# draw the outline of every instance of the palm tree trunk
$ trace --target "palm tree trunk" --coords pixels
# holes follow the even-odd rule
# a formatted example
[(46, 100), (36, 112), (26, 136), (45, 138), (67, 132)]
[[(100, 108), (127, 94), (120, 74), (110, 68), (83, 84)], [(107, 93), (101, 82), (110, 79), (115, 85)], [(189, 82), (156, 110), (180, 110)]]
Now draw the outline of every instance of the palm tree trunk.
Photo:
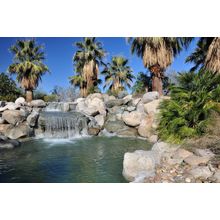
[(26, 90), (26, 102), (31, 102), (33, 99), (33, 91), (31, 90)]
[(152, 74), (152, 91), (157, 91), (161, 97), (162, 94), (163, 96), (163, 89), (162, 78), (163, 74), (161, 69), (159, 65), (155, 65), (149, 68), (149, 69)]

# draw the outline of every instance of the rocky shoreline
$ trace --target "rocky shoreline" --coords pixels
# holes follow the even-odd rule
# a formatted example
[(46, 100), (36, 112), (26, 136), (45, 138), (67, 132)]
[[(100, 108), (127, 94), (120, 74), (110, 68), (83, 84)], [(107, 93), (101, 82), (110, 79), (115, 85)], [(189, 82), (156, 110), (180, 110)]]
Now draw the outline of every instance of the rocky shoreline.
[(220, 182), (220, 167), (212, 165), (212, 160), (216, 156), (208, 149), (202, 149), (196, 148), (191, 151), (186, 150), (181, 146), (177, 145), (173, 145), (163, 142), (156, 142), (150, 151), (146, 151), (138, 150), (134, 152), (125, 154), (123, 164), (123, 175), (129, 182), (144, 183), (204, 183), (202, 182), (209, 183)]

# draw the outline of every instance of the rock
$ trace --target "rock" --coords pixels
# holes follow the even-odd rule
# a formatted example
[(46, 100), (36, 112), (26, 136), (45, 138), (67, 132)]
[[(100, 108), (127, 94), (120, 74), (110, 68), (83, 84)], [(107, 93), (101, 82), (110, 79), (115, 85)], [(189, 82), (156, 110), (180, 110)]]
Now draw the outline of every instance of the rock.
[(127, 181), (134, 181), (136, 177), (141, 176), (139, 175), (146, 177), (154, 176), (155, 174), (155, 169), (157, 162), (158, 164), (157, 158), (154, 152), (148, 151), (138, 150), (132, 153), (128, 152), (124, 154), (123, 167), (123, 175)]
[(91, 127), (89, 128), (88, 129), (88, 134), (93, 136), (97, 136), (99, 134), (100, 130), (99, 128)]
[(197, 166), (201, 164), (207, 164), (210, 159), (209, 157), (202, 157), (194, 155), (190, 156), (188, 156), (188, 157), (184, 159), (184, 163), (185, 162), (188, 164), (192, 166)]
[(154, 114), (158, 112), (159, 110), (158, 109), (160, 101), (161, 100), (155, 100), (153, 101), (152, 101), (146, 104), (144, 104), (144, 109), (145, 113), (150, 114)]
[(122, 120), (122, 115), (123, 114), (119, 113), (117, 114), (116, 115), (116, 119), (118, 120)]
[(136, 98), (134, 99), (133, 97), (132, 102), (132, 106), (135, 106), (136, 107), (141, 100), (141, 98)]
[(20, 97), (16, 99), (15, 104), (20, 105), (21, 105), (21, 106), (25, 104), (25, 99), (22, 97)]
[(63, 111), (66, 112), (70, 111), (70, 106), (68, 102), (64, 102), (62, 108), (63, 106)]
[(21, 124), (20, 124), (17, 126), (7, 130), (5, 133), (5, 137), (6, 136), (11, 139), (16, 139), (24, 137), (27, 137), (32, 135), (33, 130), (29, 128), (27, 124), (23, 123)]
[(30, 106), (33, 107), (46, 107), (46, 103), (42, 100), (41, 99), (37, 100), (33, 100), (30, 102)]
[(145, 117), (145, 119), (141, 120), (140, 126), (138, 127), (138, 131), (139, 135), (143, 137), (148, 138), (153, 135), (153, 130), (152, 126), (153, 122), (154, 119), (152, 115), (148, 115), (150, 116)]
[(4, 124), (5, 122), (5, 121), (1, 116), (0, 118), (0, 124)]
[(214, 157), (215, 155), (216, 154), (212, 153), (212, 151), (208, 149), (202, 149), (196, 148), (195, 150), (194, 148), (194, 153), (198, 156), (205, 157), (209, 157), (210, 159)]
[(78, 98), (73, 102), (77, 104), (78, 104), (78, 103), (86, 101), (85, 100), (85, 98)]
[(191, 179), (187, 177), (185, 180), (186, 183), (190, 183), (191, 181)]
[(127, 96), (128, 94), (128, 92), (126, 91), (122, 91), (118, 93), (118, 98), (121, 99)]
[(93, 117), (99, 114), (99, 112), (97, 108), (93, 107), (86, 107), (85, 110), (84, 108), (82, 112), (87, 115), (89, 116), (93, 116)]
[(193, 153), (181, 148), (177, 149), (177, 151), (175, 151), (172, 157), (174, 159), (183, 159), (183, 160), (188, 157), (193, 155)]
[(0, 101), (0, 107), (4, 107), (6, 104), (6, 102), (4, 101)]
[(86, 107), (87, 109), (87, 104), (86, 106), (85, 102), (83, 98), (78, 98), (80, 99), (77, 99), (76, 103), (77, 101), (76, 110), (76, 111), (81, 112), (83, 112)]
[(16, 147), (18, 147), (20, 144), (20, 142), (16, 140), (9, 140), (6, 136), (0, 135), (0, 149), (10, 149)]
[(127, 126), (121, 121), (107, 121), (105, 124), (105, 128), (108, 132), (113, 133), (114, 133), (120, 130), (127, 128)]
[(150, 136), (148, 140), (150, 141), (148, 142), (155, 143), (158, 141), (158, 136), (157, 135), (154, 135)]
[(212, 176), (212, 173), (207, 166), (199, 166), (201, 167), (197, 167), (189, 171), (189, 175), (190, 174), (195, 178), (202, 178), (206, 179)]
[(99, 93), (94, 93), (89, 95), (85, 98), (88, 100), (88, 99), (92, 99), (91, 100), (95, 98), (102, 99), (103, 99), (103, 94)]
[(25, 117), (20, 110), (7, 110), (3, 112), (2, 117), (5, 120), (9, 123), (13, 125), (15, 125), (23, 121), (24, 121)]
[(139, 125), (140, 125), (142, 117), (142, 114), (137, 111), (135, 111), (128, 113), (129, 112), (124, 112), (122, 115), (122, 119), (125, 123), (126, 124), (130, 126), (135, 127)]
[(1, 140), (5, 141), (9, 139), (5, 136), (0, 134), (0, 140)]
[(220, 183), (220, 170), (217, 170), (214, 175), (213, 177), (214, 177), (216, 182), (219, 183)]
[(107, 117), (107, 121), (116, 121), (117, 119), (116, 115), (114, 114), (108, 114)]
[(125, 109), (130, 112), (136, 110), (136, 107), (132, 106), (129, 106)]
[(158, 142), (154, 144), (151, 150), (156, 152), (161, 155), (162, 154), (166, 152), (173, 152), (177, 150), (179, 146), (175, 145), (172, 145), (165, 142)]
[(124, 100), (122, 99), (112, 99), (114, 100), (110, 100), (105, 103), (105, 104), (107, 108), (111, 108), (115, 106), (120, 106), (124, 104)]
[(6, 131), (12, 127), (12, 125), (8, 124), (0, 124), (0, 133), (4, 134), (5, 136)]
[(34, 111), (26, 118), (28, 119), (26, 119), (29, 126), (34, 127), (36, 126), (38, 117), (39, 117), (39, 113), (35, 111)]
[(106, 109), (108, 110), (108, 113), (112, 114), (123, 113), (124, 111), (124, 107), (122, 106), (115, 106), (111, 108)]
[(145, 114), (144, 105), (142, 102), (139, 102), (137, 105), (136, 110), (141, 113), (144, 114)]
[(19, 106), (21, 105), (16, 104), (12, 102), (8, 102), (6, 106), (2, 107), (0, 107), (0, 112), (7, 110), (15, 110), (21, 107)]
[(96, 115), (95, 118), (95, 120), (97, 123), (101, 128), (104, 126), (105, 121), (105, 117), (104, 116), (99, 114), (100, 115)]
[(135, 128), (131, 128), (129, 127), (125, 129), (117, 132), (117, 135), (127, 137), (137, 137), (138, 134), (136, 129)]
[(147, 93), (143, 95), (142, 100), (142, 102), (145, 103), (143, 104), (148, 103), (157, 99), (159, 99), (159, 93), (156, 91), (152, 91), (154, 92), (147, 92)]

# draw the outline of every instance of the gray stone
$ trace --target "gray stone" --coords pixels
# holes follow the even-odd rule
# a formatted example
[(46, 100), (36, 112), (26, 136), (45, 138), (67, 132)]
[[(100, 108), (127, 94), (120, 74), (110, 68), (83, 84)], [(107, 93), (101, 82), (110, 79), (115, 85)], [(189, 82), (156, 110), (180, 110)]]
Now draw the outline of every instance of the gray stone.
[(153, 175), (155, 172), (155, 168), (159, 161), (157, 156), (154, 152), (150, 151), (136, 150), (138, 151), (136, 151), (132, 153), (128, 152), (124, 154), (123, 167), (123, 175), (127, 181), (135, 181), (136, 178), (141, 175), (141, 176), (145, 176), (147, 177)]
[(24, 105), (25, 103), (25, 99), (22, 97), (20, 97), (16, 99), (15, 104), (20, 105)]
[(15, 140), (10, 140), (8, 139), (4, 140), (0, 139), (0, 149), (11, 149), (19, 146), (20, 144), (20, 142)]
[(133, 97), (132, 102), (132, 106), (135, 106), (136, 107), (141, 100), (141, 98), (136, 98), (134, 99)]
[(154, 120), (153, 116), (150, 115), (141, 120), (140, 126), (138, 127), (138, 131), (139, 135), (143, 137), (148, 138), (153, 135), (154, 131), (152, 127), (153, 121)]
[(139, 125), (140, 125), (142, 117), (142, 114), (137, 111), (135, 111), (128, 113), (129, 112), (124, 112), (122, 115), (122, 119), (125, 123), (126, 124), (130, 126), (135, 127)]
[(0, 107), (4, 107), (6, 104), (6, 102), (4, 101), (0, 101)]
[(4, 136), (8, 129), (9, 129), (14, 126), (11, 125), (9, 124), (0, 124), (0, 134), (4, 134)]
[(27, 124), (23, 123), (17, 126), (7, 130), (5, 133), (5, 137), (6, 136), (11, 139), (16, 139), (20, 138), (27, 137), (31, 136), (33, 131)]
[(5, 120), (9, 123), (13, 125), (17, 125), (16, 124), (21, 122), (24, 121), (25, 117), (20, 110), (7, 110), (3, 112), (2, 117)]
[(125, 109), (130, 112), (132, 111), (135, 111), (136, 109), (136, 107), (134, 106), (129, 106)]
[(150, 141), (148, 142), (155, 143), (158, 141), (158, 136), (157, 135), (154, 135), (150, 136), (148, 140)]
[(207, 166), (199, 166), (201, 167), (197, 167), (189, 171), (189, 175), (190, 174), (195, 178), (202, 178), (206, 179), (212, 176), (213, 173), (211, 172)]
[(99, 134), (100, 130), (100, 129), (95, 127), (91, 127), (89, 128), (88, 129), (88, 134), (93, 136), (97, 136)]
[(19, 106), (21, 105), (16, 104), (12, 102), (8, 102), (6, 106), (2, 107), (0, 107), (0, 112), (7, 110), (15, 110), (21, 107)]
[(172, 157), (174, 159), (183, 159), (183, 160), (188, 157), (193, 155), (193, 153), (181, 148), (177, 149), (177, 151), (175, 151)]
[(145, 103), (143, 104), (148, 103), (154, 100), (159, 99), (159, 93), (156, 91), (152, 91), (154, 92), (147, 92), (147, 93), (143, 95), (142, 100), (142, 102)]
[(145, 113), (150, 114), (154, 114), (159, 112), (158, 108), (160, 103), (160, 100), (156, 100), (149, 102), (145, 104), (144, 105), (144, 109)]
[(1, 116), (0, 119), (0, 124), (4, 124), (5, 122), (5, 118), (4, 120)]
[(34, 111), (26, 118), (28, 119), (26, 119), (29, 126), (34, 127), (36, 126), (38, 117), (39, 117), (39, 113), (35, 111)]
[(33, 100), (30, 102), (30, 106), (35, 107), (46, 107), (46, 103), (42, 100), (41, 99), (37, 100)]
[(211, 150), (207, 149), (202, 149), (196, 148), (195, 150), (194, 148), (194, 153), (198, 156), (205, 157), (209, 157), (210, 159), (214, 157), (215, 155)]
[(214, 177), (216, 182), (219, 183), (220, 183), (220, 170), (217, 170), (214, 175), (213, 177)]
[(118, 132), (116, 131), (122, 130), (128, 127), (121, 121), (107, 121), (105, 124), (105, 128), (108, 132), (113, 133)]
[(100, 115), (96, 115), (95, 118), (95, 119), (97, 123), (100, 127), (103, 127), (105, 122), (105, 117), (104, 116), (99, 114)]
[(137, 129), (128, 127), (128, 128), (125, 129), (117, 132), (117, 135), (125, 137), (137, 137), (138, 136)]
[(193, 166), (197, 166), (201, 164), (207, 164), (210, 159), (210, 157), (202, 157), (194, 155), (190, 156), (184, 159), (184, 163), (185, 162), (190, 165)]
[(112, 99), (114, 100), (110, 100), (105, 103), (105, 105), (107, 108), (111, 108), (115, 106), (120, 106), (124, 104), (124, 100), (122, 99), (114, 99), (116, 100)]

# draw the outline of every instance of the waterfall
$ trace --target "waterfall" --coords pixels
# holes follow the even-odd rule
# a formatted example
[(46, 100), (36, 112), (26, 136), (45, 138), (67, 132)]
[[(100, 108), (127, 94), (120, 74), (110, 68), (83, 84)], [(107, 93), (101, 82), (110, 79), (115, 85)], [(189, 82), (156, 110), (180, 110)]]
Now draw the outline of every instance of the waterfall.
[(42, 112), (40, 116), (40, 126), (43, 127), (44, 131), (44, 137), (49, 138), (72, 138), (84, 135), (87, 135), (87, 124), (88, 120), (85, 116), (80, 113), (76, 112), (61, 112), (55, 111), (57, 112)]

